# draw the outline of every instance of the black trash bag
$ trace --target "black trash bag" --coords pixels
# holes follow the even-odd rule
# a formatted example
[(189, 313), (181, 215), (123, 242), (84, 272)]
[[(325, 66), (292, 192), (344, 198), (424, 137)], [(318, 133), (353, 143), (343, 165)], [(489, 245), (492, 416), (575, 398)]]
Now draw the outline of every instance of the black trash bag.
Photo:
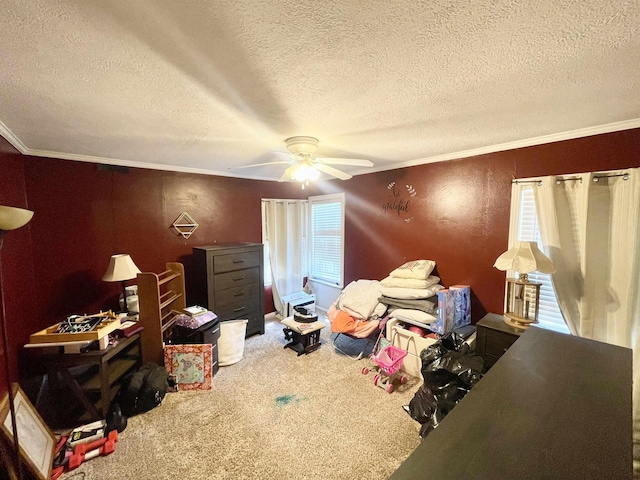
[(475, 354), (461, 336), (453, 332), (444, 336), (437, 342), (422, 350), (420, 354), (422, 365), (421, 373), (423, 377), (423, 383), (405, 409), (413, 418), (421, 424), (420, 437), (424, 438), (435, 428), (450, 411), (482, 377), (486, 369), (482, 357)]

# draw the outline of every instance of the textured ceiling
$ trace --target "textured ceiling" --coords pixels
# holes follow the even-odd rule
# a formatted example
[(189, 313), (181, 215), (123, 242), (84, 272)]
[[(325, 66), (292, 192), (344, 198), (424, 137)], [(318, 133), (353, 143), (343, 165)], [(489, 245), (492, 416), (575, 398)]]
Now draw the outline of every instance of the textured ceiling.
[[(272, 151), (285, 151), (284, 139), (294, 135), (310, 135), (320, 138), (320, 155), (372, 159), (376, 171), (567, 138), (640, 126), (640, 0), (511, 0), (423, 1), (363, 0), (359, 1), (263, 0), (99, 0), (0, 0), (0, 133), (23, 153), (57, 158), (277, 180), (283, 172), (283, 165), (228, 170), (246, 164), (281, 160)], [(365, 173), (363, 167), (344, 167), (352, 173)]]

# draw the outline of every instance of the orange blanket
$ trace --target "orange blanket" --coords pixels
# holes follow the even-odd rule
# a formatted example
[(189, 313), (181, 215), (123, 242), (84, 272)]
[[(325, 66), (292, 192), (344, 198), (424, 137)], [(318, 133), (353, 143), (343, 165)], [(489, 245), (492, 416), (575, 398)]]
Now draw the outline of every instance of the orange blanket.
[(331, 323), (331, 330), (335, 333), (345, 333), (358, 338), (367, 338), (378, 329), (379, 324), (379, 320), (363, 320), (355, 319), (346, 312), (335, 308), (335, 305), (331, 305), (327, 313), (329, 319)]

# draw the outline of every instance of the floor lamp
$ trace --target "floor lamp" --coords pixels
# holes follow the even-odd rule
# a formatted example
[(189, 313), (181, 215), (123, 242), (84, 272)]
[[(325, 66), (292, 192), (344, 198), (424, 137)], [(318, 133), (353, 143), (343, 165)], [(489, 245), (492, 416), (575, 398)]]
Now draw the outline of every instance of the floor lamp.
[[(14, 400), (12, 395), (11, 374), (9, 366), (9, 350), (7, 333), (5, 301), (4, 292), (4, 283), (2, 275), (2, 264), (0, 255), (0, 300), (2, 304), (2, 330), (3, 344), (7, 394), (9, 399), (9, 403), (12, 426), (14, 455), (13, 462), (18, 471), (19, 478), (22, 479), (22, 469), (20, 463), (19, 443)], [(19, 208), (4, 206), (0, 206), (0, 254), (6, 232), (17, 229), (27, 224), (33, 216), (33, 212), (29, 210)]]

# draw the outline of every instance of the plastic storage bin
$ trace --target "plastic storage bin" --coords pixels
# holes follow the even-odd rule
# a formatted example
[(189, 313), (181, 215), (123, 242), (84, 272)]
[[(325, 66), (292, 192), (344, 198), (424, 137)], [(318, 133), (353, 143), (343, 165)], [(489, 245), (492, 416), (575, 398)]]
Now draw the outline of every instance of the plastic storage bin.
[(244, 351), (244, 342), (248, 320), (238, 320), (224, 321), (220, 322), (220, 336), (218, 340), (218, 359), (220, 367), (234, 364), (242, 359)]

